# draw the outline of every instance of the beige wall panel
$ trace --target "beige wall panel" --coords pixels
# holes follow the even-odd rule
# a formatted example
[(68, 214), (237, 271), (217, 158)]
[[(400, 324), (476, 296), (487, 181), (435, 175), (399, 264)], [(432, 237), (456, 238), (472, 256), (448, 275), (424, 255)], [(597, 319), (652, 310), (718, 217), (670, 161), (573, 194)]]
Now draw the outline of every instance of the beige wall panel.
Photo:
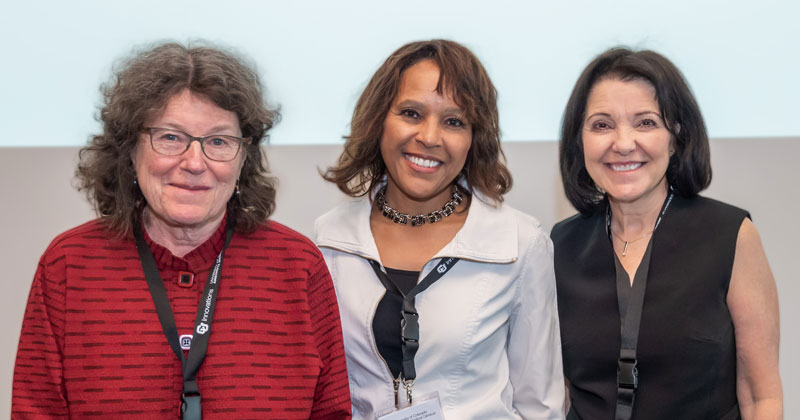
[[(3, 315), (0, 332), (4, 338), (0, 345), (0, 416), (9, 413), (12, 373), (18, 337), (29, 288), (39, 257), (56, 234), (94, 217), (83, 195), (75, 190), (73, 176), (78, 148), (0, 148), (0, 187), (2, 216), (0, 220), (0, 262), (3, 268), (3, 292), (0, 298), (0, 311)], [(781, 370), (786, 396), (800, 395), (800, 362), (791, 355), (800, 354), (800, 330), (793, 327), (793, 320), (800, 319), (800, 308), (794, 303), (800, 300), (800, 286), (797, 273), (800, 204), (797, 183), (800, 178), (800, 166), (795, 162), (800, 153), (800, 138), (786, 139), (740, 139), (712, 141), (713, 183), (705, 195), (742, 207), (750, 211), (759, 230), (778, 284), (782, 318)], [(265, 148), (273, 171), (280, 179), (275, 219), (307, 235), (311, 235), (314, 218), (346, 198), (333, 185), (323, 182), (317, 171), (333, 163), (341, 150), (339, 146), (271, 146)], [(553, 142), (518, 142), (503, 145), (514, 179), (514, 187), (505, 199), (509, 204), (538, 218), (549, 230), (555, 222), (575, 212), (563, 196), (557, 165), (557, 144)], [(800, 402), (786, 398), (786, 419), (800, 415)]]

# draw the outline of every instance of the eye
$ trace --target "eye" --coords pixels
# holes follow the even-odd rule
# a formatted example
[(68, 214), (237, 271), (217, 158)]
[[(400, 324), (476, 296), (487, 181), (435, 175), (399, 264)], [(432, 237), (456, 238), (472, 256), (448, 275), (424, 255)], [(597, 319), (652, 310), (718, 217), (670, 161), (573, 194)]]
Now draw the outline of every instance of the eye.
[(402, 109), (398, 114), (404, 117), (414, 119), (418, 119), (420, 118), (420, 114), (415, 110), (410, 108), (405, 108), (407, 109)]
[(452, 127), (462, 127), (467, 126), (465, 122), (459, 118), (453, 117), (445, 119), (445, 124)]
[(205, 143), (207, 146), (220, 147), (224, 147), (232, 143), (232, 140), (227, 138), (221, 137), (213, 137), (206, 140)]
[(601, 121), (596, 121), (591, 124), (591, 128), (594, 130), (599, 131), (603, 131), (611, 129), (612, 127), (608, 122), (600, 120)]
[(161, 140), (168, 141), (178, 141), (181, 139), (180, 138), (179, 134), (171, 132), (164, 132), (159, 135), (159, 139)]
[(640, 126), (646, 128), (656, 128), (659, 126), (657, 121), (653, 119), (649, 118), (643, 118), (639, 123)]

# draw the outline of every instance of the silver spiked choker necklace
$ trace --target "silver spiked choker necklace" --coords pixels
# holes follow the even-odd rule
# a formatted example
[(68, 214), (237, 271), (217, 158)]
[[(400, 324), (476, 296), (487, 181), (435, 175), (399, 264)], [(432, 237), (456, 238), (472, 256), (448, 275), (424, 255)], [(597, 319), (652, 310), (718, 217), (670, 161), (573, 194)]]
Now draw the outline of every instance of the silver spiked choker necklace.
[(457, 206), (462, 203), (463, 198), (457, 185), (453, 185), (453, 193), (451, 197), (443, 206), (440, 210), (435, 210), (427, 214), (412, 215), (398, 211), (387, 204), (385, 194), (386, 190), (386, 186), (380, 189), (376, 196), (376, 207), (380, 210), (382, 215), (396, 223), (405, 225), (409, 224), (413, 227), (420, 226), (426, 223), (434, 223), (440, 221), (454, 213)]

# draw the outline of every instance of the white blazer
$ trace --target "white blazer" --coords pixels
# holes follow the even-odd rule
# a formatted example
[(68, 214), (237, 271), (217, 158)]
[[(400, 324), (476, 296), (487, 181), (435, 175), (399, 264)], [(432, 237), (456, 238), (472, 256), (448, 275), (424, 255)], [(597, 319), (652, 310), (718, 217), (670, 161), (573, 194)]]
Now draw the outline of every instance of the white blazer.
[[(414, 300), (419, 313), (420, 345), (415, 360), (417, 376), (413, 389), (416, 398), (437, 390), (447, 420), (530, 419), (563, 419), (564, 388), (554, 274), (552, 244), (537, 220), (506, 205), (495, 206), (479, 193), (473, 192), (469, 212), (464, 225), (451, 241), (423, 267), (421, 278), (427, 275), (442, 257), (456, 257), (462, 260)], [(369, 224), (371, 201), (365, 196), (340, 205), (322, 216), (315, 222), (315, 239), (322, 252), (332, 276), (339, 301), (354, 419), (373, 419), (376, 412), (394, 405), (393, 379), (388, 367), (377, 351), (371, 323), (377, 306), (386, 291), (367, 260), (381, 261)], [(401, 400), (405, 397), (401, 386)]]

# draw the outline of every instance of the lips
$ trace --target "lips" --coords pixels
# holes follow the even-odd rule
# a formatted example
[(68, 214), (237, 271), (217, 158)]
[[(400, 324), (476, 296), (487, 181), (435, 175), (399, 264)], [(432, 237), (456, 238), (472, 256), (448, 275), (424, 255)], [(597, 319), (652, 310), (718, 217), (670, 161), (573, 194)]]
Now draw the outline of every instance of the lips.
[(194, 185), (180, 184), (171, 183), (170, 185), (174, 187), (190, 191), (200, 191), (209, 190), (210, 188), (211, 187)]
[(606, 165), (616, 172), (628, 172), (633, 171), (641, 167), (645, 163), (641, 162), (622, 162), (618, 163), (610, 163)]
[(433, 159), (420, 157), (415, 155), (408, 154), (404, 154), (404, 157), (413, 164), (420, 167), (425, 168), (435, 168), (441, 165), (443, 162)]

